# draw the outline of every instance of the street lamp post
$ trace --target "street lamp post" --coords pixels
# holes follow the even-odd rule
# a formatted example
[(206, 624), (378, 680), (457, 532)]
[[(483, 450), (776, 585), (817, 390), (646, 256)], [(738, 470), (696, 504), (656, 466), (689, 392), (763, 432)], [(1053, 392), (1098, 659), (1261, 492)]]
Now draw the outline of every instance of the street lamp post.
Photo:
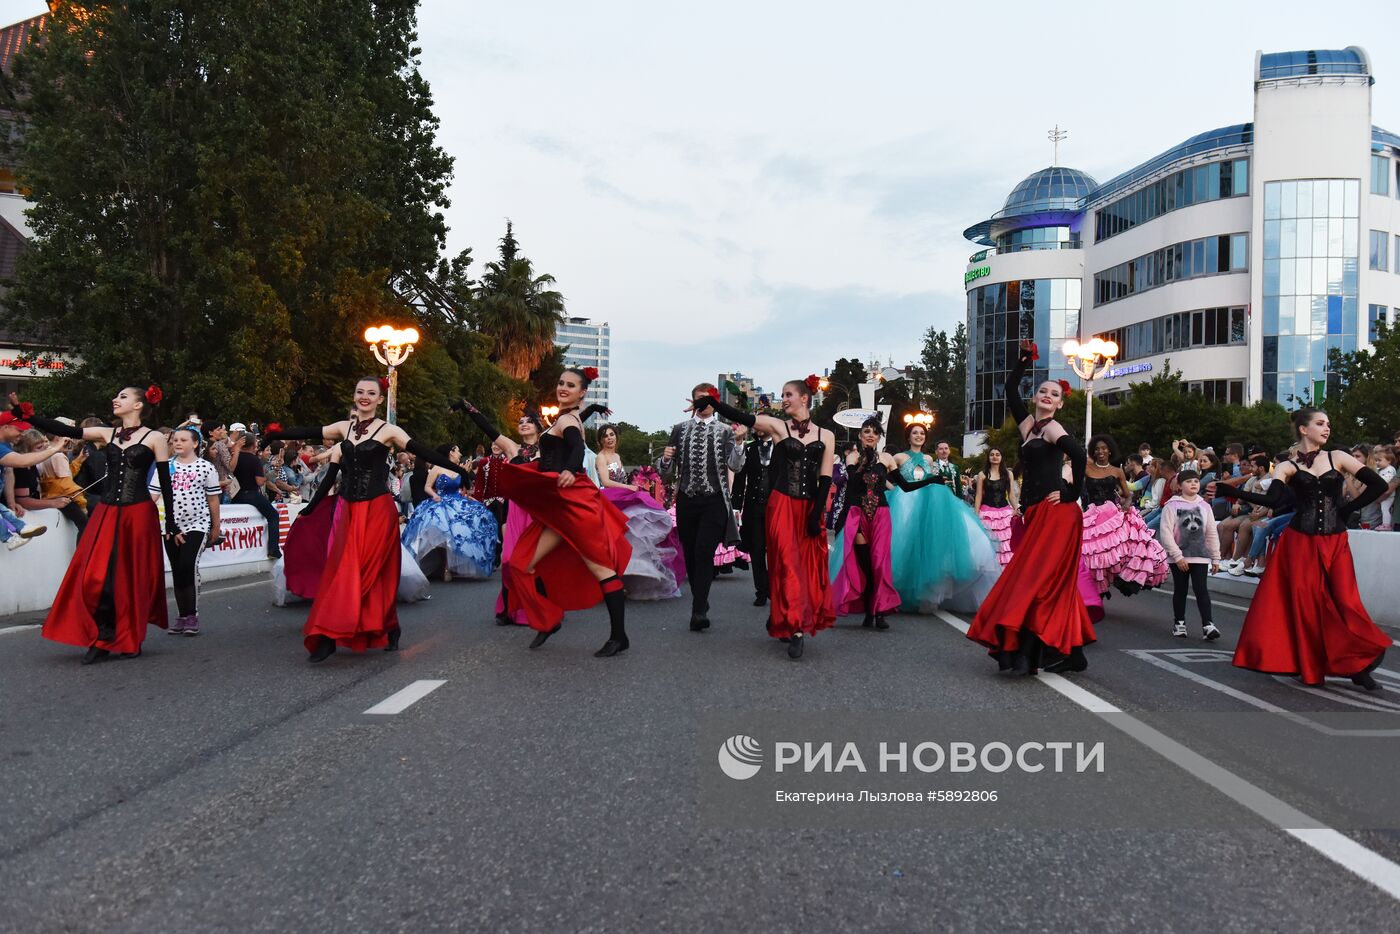
[(1074, 340), (1065, 341), (1063, 351), (1071, 368), (1079, 376), (1085, 387), (1086, 397), (1086, 410), (1085, 441), (1092, 436), (1092, 407), (1093, 383), (1107, 373), (1119, 351), (1118, 345), (1112, 341), (1106, 341), (1094, 336), (1089, 342), (1082, 344)]
[(403, 364), (412, 352), (420, 337), (419, 332), (413, 328), (399, 330), (390, 325), (368, 327), (364, 334), (364, 339), (369, 345), (376, 359), (388, 369), (388, 387), (386, 413), (386, 421), (390, 424), (396, 424), (397, 383), (397, 367)]

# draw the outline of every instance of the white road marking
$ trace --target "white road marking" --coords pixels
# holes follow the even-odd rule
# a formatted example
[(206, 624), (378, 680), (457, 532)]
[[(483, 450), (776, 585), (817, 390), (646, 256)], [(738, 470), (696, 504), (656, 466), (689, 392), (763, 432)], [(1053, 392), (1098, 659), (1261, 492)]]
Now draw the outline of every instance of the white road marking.
[(272, 581), (264, 579), (256, 581), (224, 587), (215, 587), (201, 588), (201, 593), (207, 595), (238, 590), (260, 586), (269, 586)]
[[(1099, 714), (1104, 720), (1185, 771), (1214, 788), (1335, 863), (1376, 886), (1396, 900), (1400, 900), (1400, 866), (1315, 819), (1192, 750), (1100, 697), (1056, 674), (1041, 673), (1039, 681), (1087, 710)], [(966, 634), (969, 624), (945, 611), (939, 610), (934, 613), (947, 624)]]
[(33, 624), (27, 624), (8, 627), (0, 628), (0, 636), (4, 634), (29, 630), (39, 628), (41, 624), (35, 623)]
[(368, 709), (363, 712), (369, 715), (391, 715), (400, 713), (447, 682), (443, 680), (418, 680)]

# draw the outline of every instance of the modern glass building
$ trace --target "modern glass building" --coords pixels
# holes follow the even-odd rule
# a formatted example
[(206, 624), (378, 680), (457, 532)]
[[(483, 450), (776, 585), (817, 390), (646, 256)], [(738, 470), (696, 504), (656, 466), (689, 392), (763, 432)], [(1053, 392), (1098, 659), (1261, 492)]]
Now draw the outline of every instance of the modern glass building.
[(971, 255), (965, 274), (969, 355), (967, 431), (974, 432), (1000, 425), (1006, 416), (1002, 385), (1022, 336), (1037, 341), (1042, 357), (1022, 390), (1028, 396), (1032, 379), (1072, 378), (1061, 350), (1065, 338), (1111, 337), (1121, 348), (1118, 365), (1095, 388), (1109, 404), (1168, 364), (1182, 373), (1188, 389), (1236, 405), (1266, 398), (1291, 407), (1323, 400), (1337, 377), (1328, 371), (1328, 350), (1367, 347), (1379, 321), (1394, 322), (1400, 303), (1400, 137), (1371, 124), (1373, 72), (1365, 50), (1353, 48), (1256, 54), (1253, 122), (1203, 132), (1104, 183), (1074, 169), (1054, 165), (1033, 173), (1015, 187), (1000, 210), (964, 233), (983, 249)]
[(609, 323), (594, 324), (588, 318), (570, 317), (556, 327), (555, 345), (565, 349), (565, 364), (571, 366), (583, 367), (592, 366), (598, 369), (599, 375), (591, 384), (585, 399), (585, 404), (596, 403), (610, 407), (609, 399), (610, 327)]

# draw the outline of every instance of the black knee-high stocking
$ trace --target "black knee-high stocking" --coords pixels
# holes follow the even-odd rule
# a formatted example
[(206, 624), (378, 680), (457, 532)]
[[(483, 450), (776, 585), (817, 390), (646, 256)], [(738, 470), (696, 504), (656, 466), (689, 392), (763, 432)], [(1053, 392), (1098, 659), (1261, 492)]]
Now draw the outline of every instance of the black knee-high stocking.
[(875, 591), (870, 544), (857, 542), (853, 546), (853, 554), (858, 563), (865, 581), (863, 596), (865, 607), (865, 617), (863, 625), (868, 626), (873, 625), (875, 605)]
[(630, 645), (625, 630), (625, 595), (621, 578), (615, 575), (599, 582), (610, 619), (610, 635), (606, 643), (595, 655), (602, 657), (609, 657), (627, 649)]

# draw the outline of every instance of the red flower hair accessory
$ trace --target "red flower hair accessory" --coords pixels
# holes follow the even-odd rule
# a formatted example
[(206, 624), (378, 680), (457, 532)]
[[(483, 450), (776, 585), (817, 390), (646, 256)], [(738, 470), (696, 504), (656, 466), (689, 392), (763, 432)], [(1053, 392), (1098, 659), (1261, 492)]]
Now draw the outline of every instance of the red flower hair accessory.
[(814, 374), (809, 374), (804, 381), (810, 392), (815, 393), (819, 391), (820, 383), (820, 378)]
[(589, 366), (582, 368), (582, 372), (586, 379), (591, 382), (597, 379), (599, 375), (599, 371), (596, 367)]
[(280, 433), (283, 429), (279, 422), (273, 422), (265, 425), (265, 432), (270, 434), (273, 433)]
[(26, 421), (32, 418), (34, 414), (34, 408), (31, 402), (21, 402), (18, 406), (18, 414), (20, 419)]
[(1067, 398), (1072, 395), (1072, 388), (1068, 381), (1063, 379), (1056, 380), (1061, 387), (1063, 397)]
[(379, 377), (377, 381), (380, 387), (382, 393), (387, 393), (389, 388), (389, 381), (387, 377)]
[(1033, 342), (1031, 346), (1031, 358), (1034, 362), (1034, 360), (1039, 360), (1040, 358), (1037, 344)]
[(720, 393), (716, 387), (711, 386), (706, 390), (706, 394), (711, 398), (717, 401), (721, 399)]
[(152, 384), (145, 390), (144, 397), (147, 402), (152, 405), (159, 405), (163, 398), (163, 393), (158, 385)]

